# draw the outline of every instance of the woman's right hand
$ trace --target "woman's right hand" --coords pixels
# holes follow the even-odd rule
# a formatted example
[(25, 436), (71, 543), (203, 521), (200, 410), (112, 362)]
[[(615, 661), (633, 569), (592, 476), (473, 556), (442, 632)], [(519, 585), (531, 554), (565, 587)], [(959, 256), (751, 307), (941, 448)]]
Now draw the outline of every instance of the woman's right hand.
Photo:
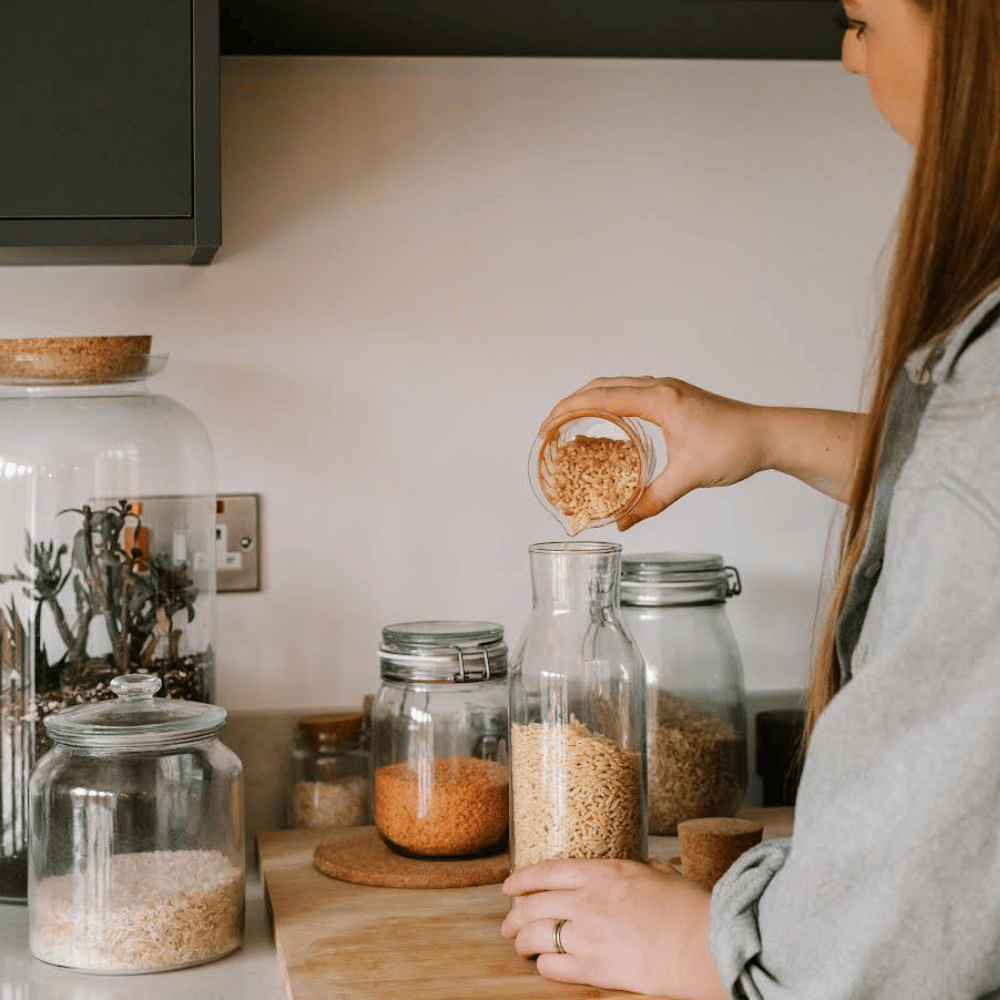
[(543, 423), (543, 432), (571, 411), (600, 410), (622, 416), (638, 417), (662, 428), (669, 462), (659, 476), (649, 485), (635, 507), (617, 523), (621, 531), (646, 518), (654, 516), (697, 487), (732, 485), (768, 468), (787, 472), (836, 499), (845, 500), (849, 494), (864, 415), (840, 411), (763, 407), (719, 396), (677, 379), (646, 377), (597, 378), (557, 403)]

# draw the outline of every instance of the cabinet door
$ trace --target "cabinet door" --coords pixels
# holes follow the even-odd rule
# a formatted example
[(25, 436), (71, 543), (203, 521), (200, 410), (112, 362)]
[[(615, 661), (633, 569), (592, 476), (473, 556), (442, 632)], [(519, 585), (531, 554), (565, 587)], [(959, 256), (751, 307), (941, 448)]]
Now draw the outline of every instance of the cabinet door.
[(0, 162), (0, 219), (171, 217), (189, 217), (193, 214), (192, 83), (192, 0), (4, 0), (0, 7), (0, 132), (5, 150)]

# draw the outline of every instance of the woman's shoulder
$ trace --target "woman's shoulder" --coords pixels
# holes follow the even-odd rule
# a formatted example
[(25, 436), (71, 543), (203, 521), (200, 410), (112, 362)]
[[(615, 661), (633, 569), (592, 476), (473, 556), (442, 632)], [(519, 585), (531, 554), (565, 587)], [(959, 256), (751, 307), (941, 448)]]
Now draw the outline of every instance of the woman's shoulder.
[(940, 394), (946, 400), (965, 397), (975, 398), (983, 393), (990, 395), (1000, 390), (1000, 289), (996, 289), (984, 298), (948, 336), (930, 367), (930, 377), (941, 387), (946, 387), (946, 391)]
[(1000, 526), (1000, 406), (1000, 290), (986, 298), (952, 333), (929, 368), (932, 390), (919, 421), (915, 442), (897, 486), (899, 490), (918, 489), (925, 492), (944, 485), (954, 493), (958, 483), (965, 483), (986, 495), (995, 509), (995, 523)]

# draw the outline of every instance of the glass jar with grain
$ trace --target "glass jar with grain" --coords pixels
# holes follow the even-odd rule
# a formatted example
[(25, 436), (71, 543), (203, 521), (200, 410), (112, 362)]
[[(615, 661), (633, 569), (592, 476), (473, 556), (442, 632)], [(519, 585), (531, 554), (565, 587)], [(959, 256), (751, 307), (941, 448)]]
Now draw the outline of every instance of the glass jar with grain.
[(534, 543), (529, 549), (533, 599), (532, 613), (511, 659), (510, 700), (512, 819), (511, 852), (514, 869), (555, 858), (612, 858), (645, 861), (647, 844), (645, 765), (646, 737), (644, 660), (622, 619), (619, 601), (620, 544), (597, 542)]
[(222, 957), (242, 945), (244, 925), (244, 827), (242, 766), (239, 758), (217, 740), (227, 714), (219, 706), (154, 697), (161, 683), (157, 675), (127, 674), (110, 681), (116, 700), (86, 704), (48, 715), (43, 722), (54, 745), (35, 765), (29, 782), (28, 948), (35, 957), (50, 964), (93, 973), (114, 974), (158, 972), (201, 964)]
[(737, 641), (726, 612), (727, 600), (741, 593), (742, 587), (737, 569), (725, 565), (722, 556), (708, 553), (659, 552), (627, 555), (622, 560), (621, 591), (623, 615), (645, 658), (647, 690), (649, 831), (656, 835), (674, 835), (679, 823), (692, 818), (732, 816), (743, 802), (748, 780), (746, 711), (742, 663)]
[(364, 738), (363, 716), (362, 712), (332, 712), (305, 716), (297, 721), (295, 746), (292, 754), (293, 778), (289, 820), (292, 827), (317, 828), (367, 825), (370, 821), (370, 756)]
[(438, 620), (386, 625), (379, 648), (381, 683), (372, 711), (373, 821), (382, 840), (399, 855), (420, 858), (461, 858), (486, 856), (506, 850), (509, 821), (509, 783), (507, 737), (507, 648), (502, 625), (491, 622)]

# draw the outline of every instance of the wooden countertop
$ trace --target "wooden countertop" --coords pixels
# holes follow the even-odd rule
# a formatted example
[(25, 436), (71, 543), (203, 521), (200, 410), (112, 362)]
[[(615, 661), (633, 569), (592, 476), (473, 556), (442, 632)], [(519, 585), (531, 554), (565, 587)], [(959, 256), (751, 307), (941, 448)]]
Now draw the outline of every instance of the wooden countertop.
[[(454, 889), (396, 889), (359, 886), (327, 877), (312, 867), (312, 852), (324, 835), (322, 831), (290, 830), (258, 833), (258, 848), (278, 957), (289, 1000), (495, 1000), (508, 997), (517, 1000), (605, 1000), (635, 998), (635, 994), (551, 982), (538, 975), (533, 961), (520, 958), (498, 929), (510, 903), (498, 886)], [(764, 837), (785, 835), (791, 831), (792, 809), (755, 809), (739, 813), (764, 823)], [(651, 837), (650, 857), (663, 863), (679, 854), (676, 837)]]

